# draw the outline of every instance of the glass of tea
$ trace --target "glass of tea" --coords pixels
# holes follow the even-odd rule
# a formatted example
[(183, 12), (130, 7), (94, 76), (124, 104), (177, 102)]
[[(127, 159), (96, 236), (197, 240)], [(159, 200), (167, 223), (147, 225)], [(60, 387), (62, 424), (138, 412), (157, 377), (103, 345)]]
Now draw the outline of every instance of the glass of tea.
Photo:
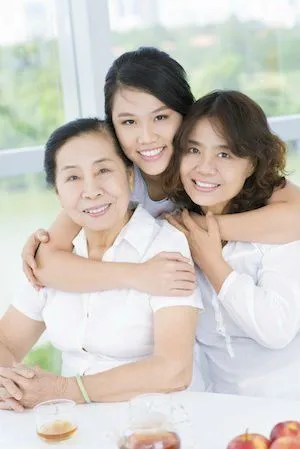
[(181, 440), (178, 430), (178, 423), (186, 420), (186, 416), (185, 412), (180, 405), (175, 405), (168, 394), (147, 394), (140, 395), (132, 399), (129, 404), (129, 424), (119, 440), (119, 449), (180, 449), (181, 445)]
[(65, 399), (57, 399), (40, 403), (34, 407), (36, 418), (36, 431), (38, 436), (43, 440), (50, 443), (60, 442), (70, 438), (77, 432), (77, 424), (74, 415), (74, 411), (76, 403), (74, 401)]

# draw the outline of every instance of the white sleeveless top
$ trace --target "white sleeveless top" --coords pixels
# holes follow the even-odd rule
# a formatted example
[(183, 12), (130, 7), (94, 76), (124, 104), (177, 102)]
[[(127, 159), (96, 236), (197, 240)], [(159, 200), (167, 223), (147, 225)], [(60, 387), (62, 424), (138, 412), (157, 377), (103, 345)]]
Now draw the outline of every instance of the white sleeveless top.
[(171, 212), (176, 208), (175, 204), (171, 200), (167, 198), (157, 201), (152, 200), (149, 195), (146, 184), (142, 176), (140, 169), (134, 164), (134, 186), (131, 198), (132, 201), (140, 204), (155, 218), (166, 212)]

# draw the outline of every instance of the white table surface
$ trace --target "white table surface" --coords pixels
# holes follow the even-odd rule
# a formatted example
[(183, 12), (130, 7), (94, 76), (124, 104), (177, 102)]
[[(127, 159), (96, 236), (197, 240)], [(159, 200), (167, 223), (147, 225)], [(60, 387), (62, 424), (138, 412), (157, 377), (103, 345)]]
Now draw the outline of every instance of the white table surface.
[[(300, 401), (289, 401), (216, 394), (204, 393), (181, 392), (172, 395), (174, 403), (179, 403), (183, 404), (190, 417), (192, 429), (197, 442), (196, 449), (225, 449), (229, 440), (247, 429), (251, 432), (264, 434), (268, 437), (271, 429), (277, 422), (287, 420), (300, 420)], [(77, 406), (76, 410), (78, 423), (78, 433), (74, 438), (59, 444), (60, 448), (111, 449), (116, 447), (109, 435), (113, 430), (122, 426), (128, 415), (128, 403), (117, 403), (113, 404), (97, 404)], [(19, 414), (14, 412), (0, 411), (0, 448), (11, 449), (34, 449), (58, 446), (45, 443), (39, 439), (35, 433), (35, 416), (33, 411), (28, 411)], [(184, 440), (181, 448), (185, 449)]]

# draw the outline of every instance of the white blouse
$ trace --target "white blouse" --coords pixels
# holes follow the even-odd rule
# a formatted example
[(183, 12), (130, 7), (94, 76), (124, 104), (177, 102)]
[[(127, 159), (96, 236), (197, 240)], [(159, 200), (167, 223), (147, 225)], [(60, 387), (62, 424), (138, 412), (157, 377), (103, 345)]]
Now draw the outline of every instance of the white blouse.
[[(13, 302), (13, 306), (30, 318), (45, 322), (48, 336), (52, 344), (62, 352), (62, 374), (66, 376), (77, 374), (90, 374), (110, 369), (114, 367), (150, 356), (153, 352), (153, 314), (161, 308), (176, 306), (191, 306), (197, 308), (203, 308), (199, 293), (195, 291), (190, 297), (156, 297), (133, 289), (129, 290), (123, 289), (81, 294), (71, 293), (44, 288), (38, 294), (27, 281)], [(104, 254), (103, 261), (127, 262), (138, 263), (146, 261), (162, 251), (177, 251), (186, 257), (191, 257), (187, 241), (184, 235), (164, 220), (156, 220), (139, 205), (116, 239), (114, 243)], [(73, 242), (76, 255), (88, 257), (87, 243), (84, 231), (81, 231)], [(195, 385), (201, 385), (200, 372), (195, 377)]]
[(200, 315), (197, 338), (206, 356), (208, 372), (211, 382), (208, 389), (215, 392), (240, 394), (258, 396), (270, 396), (300, 399), (300, 240), (289, 244), (279, 245), (271, 245), (237, 242), (229, 242), (223, 249), (223, 257), (234, 270), (225, 281), (218, 296), (203, 273), (197, 272), (205, 311)]

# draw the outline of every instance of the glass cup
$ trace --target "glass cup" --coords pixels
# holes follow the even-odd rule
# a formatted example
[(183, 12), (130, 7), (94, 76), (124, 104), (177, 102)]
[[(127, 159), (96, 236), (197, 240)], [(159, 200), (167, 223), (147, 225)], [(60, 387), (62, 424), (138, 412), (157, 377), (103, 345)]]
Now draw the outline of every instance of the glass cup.
[(181, 440), (177, 429), (179, 424), (187, 421), (187, 416), (182, 404), (174, 405), (171, 398), (168, 394), (144, 394), (133, 398), (129, 403), (129, 424), (121, 436), (118, 442), (119, 449), (180, 449), (181, 445)]
[(57, 399), (40, 403), (34, 407), (36, 418), (36, 431), (38, 436), (44, 441), (51, 443), (61, 442), (70, 438), (77, 432), (77, 424), (74, 417), (74, 411), (76, 403), (74, 401), (65, 399)]

